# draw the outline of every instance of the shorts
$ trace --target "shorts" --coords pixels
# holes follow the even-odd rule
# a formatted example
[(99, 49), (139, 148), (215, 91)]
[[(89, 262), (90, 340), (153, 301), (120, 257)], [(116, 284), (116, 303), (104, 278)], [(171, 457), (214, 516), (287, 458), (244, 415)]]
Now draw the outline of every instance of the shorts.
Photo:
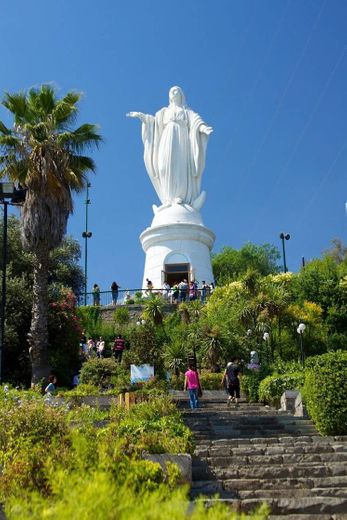
[(230, 384), (228, 387), (228, 392), (231, 397), (234, 397), (234, 393), (236, 398), (240, 398), (240, 387), (241, 386), (237, 385)]

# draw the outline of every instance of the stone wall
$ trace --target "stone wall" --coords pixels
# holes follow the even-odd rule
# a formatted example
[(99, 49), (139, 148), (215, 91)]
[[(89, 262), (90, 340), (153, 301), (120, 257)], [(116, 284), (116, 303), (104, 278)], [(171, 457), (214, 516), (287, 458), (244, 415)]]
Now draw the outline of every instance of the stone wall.
[[(130, 318), (132, 321), (136, 321), (141, 318), (143, 311), (143, 305), (131, 304), (126, 306), (129, 311)], [(104, 307), (100, 308), (100, 314), (102, 321), (111, 323), (113, 320), (113, 314), (116, 308), (115, 306)], [(173, 313), (177, 308), (177, 304), (166, 304), (163, 308), (163, 314), (166, 315)]]

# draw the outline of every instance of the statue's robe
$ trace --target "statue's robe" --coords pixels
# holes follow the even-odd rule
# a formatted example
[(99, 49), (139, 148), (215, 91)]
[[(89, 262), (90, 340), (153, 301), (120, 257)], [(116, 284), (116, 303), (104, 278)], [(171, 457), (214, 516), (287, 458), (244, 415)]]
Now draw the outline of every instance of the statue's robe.
[(144, 145), (144, 161), (149, 175), (159, 198), (164, 205), (178, 201), (192, 206), (201, 193), (201, 178), (204, 168), (208, 136), (199, 131), (200, 126), (205, 124), (198, 114), (185, 107), (168, 106), (158, 111), (155, 116), (146, 115), (142, 125), (142, 137)]

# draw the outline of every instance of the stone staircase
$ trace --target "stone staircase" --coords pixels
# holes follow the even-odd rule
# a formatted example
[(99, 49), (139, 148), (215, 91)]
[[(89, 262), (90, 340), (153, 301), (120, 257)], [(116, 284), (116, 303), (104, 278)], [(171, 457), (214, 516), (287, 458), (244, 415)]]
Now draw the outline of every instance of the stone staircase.
[[(293, 416), (261, 405), (247, 403), (242, 399), (238, 407), (227, 407), (225, 392), (206, 391), (200, 403), (201, 407), (197, 410), (192, 411), (188, 409), (187, 396), (182, 393), (175, 396), (182, 408), (186, 425), (194, 432), (196, 448), (193, 458), (193, 479), (191, 491), (192, 499), (202, 495), (208, 502), (218, 500), (228, 503), (232, 509), (239, 511), (250, 511), (265, 501), (270, 505), (271, 511), (270, 520), (279, 520), (283, 518), (287, 520), (347, 520), (347, 436), (331, 437), (321, 437), (310, 420)], [(220, 499), (214, 498), (218, 492)]]

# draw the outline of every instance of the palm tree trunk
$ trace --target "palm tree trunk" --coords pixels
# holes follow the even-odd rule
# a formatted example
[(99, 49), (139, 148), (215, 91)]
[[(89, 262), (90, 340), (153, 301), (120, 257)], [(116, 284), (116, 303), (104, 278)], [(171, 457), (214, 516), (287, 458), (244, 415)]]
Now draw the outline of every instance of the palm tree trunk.
[(35, 250), (34, 269), (33, 294), (32, 321), (29, 336), (29, 349), (32, 366), (32, 385), (39, 384), (42, 380), (46, 380), (49, 374), (50, 370), (48, 359), (48, 281), (49, 253), (48, 248), (42, 244)]

